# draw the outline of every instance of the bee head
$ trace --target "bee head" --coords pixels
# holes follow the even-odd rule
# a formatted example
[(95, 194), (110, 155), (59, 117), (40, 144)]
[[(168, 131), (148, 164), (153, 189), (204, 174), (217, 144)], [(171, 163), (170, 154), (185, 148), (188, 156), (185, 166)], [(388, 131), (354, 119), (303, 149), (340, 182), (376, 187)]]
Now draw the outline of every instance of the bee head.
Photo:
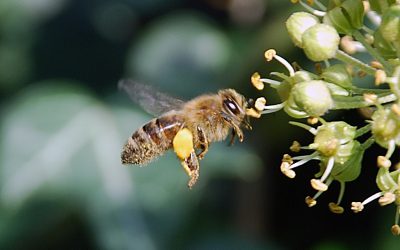
[(219, 90), (218, 94), (222, 99), (222, 105), (224, 113), (229, 116), (232, 120), (236, 121), (239, 125), (243, 124), (246, 128), (251, 128), (249, 124), (248, 125), (248, 120), (246, 112), (246, 107), (248, 106), (248, 102), (245, 97), (235, 91), (236, 90), (230, 89)]

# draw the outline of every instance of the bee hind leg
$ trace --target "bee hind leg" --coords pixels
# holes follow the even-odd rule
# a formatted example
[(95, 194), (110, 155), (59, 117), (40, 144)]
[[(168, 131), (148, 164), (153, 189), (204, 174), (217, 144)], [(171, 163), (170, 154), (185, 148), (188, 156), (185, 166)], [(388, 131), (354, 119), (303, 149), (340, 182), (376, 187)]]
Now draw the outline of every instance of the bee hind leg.
[(203, 130), (201, 127), (197, 127), (198, 138), (200, 143), (201, 150), (197, 155), (197, 157), (201, 160), (208, 151), (209, 143)]
[(194, 151), (188, 156), (188, 157), (182, 160), (181, 159), (181, 164), (184, 169), (190, 178), (189, 182), (188, 180), (188, 186), (190, 190), (196, 183), (199, 177), (199, 164), (198, 159)]

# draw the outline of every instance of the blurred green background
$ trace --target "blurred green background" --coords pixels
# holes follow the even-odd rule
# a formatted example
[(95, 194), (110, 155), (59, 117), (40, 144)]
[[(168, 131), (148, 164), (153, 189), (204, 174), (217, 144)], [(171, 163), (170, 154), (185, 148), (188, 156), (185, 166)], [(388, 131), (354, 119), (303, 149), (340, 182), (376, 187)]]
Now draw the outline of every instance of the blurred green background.
[[(117, 90), (118, 79), (128, 77), (156, 86), (166, 92), (188, 99), (199, 94), (225, 88), (234, 88), (248, 97), (266, 95), (269, 103), (279, 102), (274, 91), (256, 92), (248, 80), (255, 70), (264, 75), (274, 70), (285, 71), (279, 64), (263, 62), (263, 51), (274, 47), (282, 56), (312, 69), (300, 50), (293, 47), (285, 31), (284, 22), (291, 12), (301, 9), (288, 1), (268, 0), (201, 0), (194, 1), (174, 0), (0, 0), (0, 249), (397, 249), (398, 240), (389, 234), (394, 207), (380, 208), (375, 204), (356, 216), (348, 210), (350, 201), (361, 200), (376, 191), (373, 164), (363, 166), (372, 170), (363, 172), (359, 180), (349, 184), (344, 202), (347, 209), (343, 216), (332, 214), (327, 209), (328, 202), (336, 200), (338, 188), (335, 184), (320, 200), (318, 206), (310, 209), (303, 203), (305, 195), (314, 195), (308, 181), (317, 168), (311, 165), (299, 171), (296, 180), (289, 180), (279, 172), (280, 159), (294, 139), (310, 142), (312, 138), (302, 130), (288, 126), (289, 119), (282, 111), (253, 121), (253, 131), (246, 131), (244, 142), (227, 148), (227, 142), (212, 144), (209, 152), (201, 163), (201, 177), (192, 191), (186, 188), (187, 177), (173, 153), (169, 153), (146, 167), (128, 167), (120, 165), (120, 152), (126, 139), (151, 117), (130, 101), (126, 94)], [(373, 155), (366, 162), (375, 162)]]

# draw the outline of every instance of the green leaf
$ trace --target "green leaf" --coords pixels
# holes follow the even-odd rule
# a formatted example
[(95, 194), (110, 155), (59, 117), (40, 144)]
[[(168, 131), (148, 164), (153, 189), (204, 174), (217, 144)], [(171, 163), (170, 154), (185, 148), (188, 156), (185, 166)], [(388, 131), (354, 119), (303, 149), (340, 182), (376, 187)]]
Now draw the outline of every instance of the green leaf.
[(339, 5), (335, 5), (335, 7), (331, 9), (327, 12), (327, 18), (330, 19), (325, 21), (333, 25), (339, 33), (343, 34), (352, 35), (353, 31), (361, 28), (363, 24), (364, 12), (362, 1), (358, 0), (346, 0)]
[(363, 24), (364, 12), (364, 8), (363, 4), (361, 0), (348, 0), (344, 2), (343, 2), (342, 6), (344, 15), (346, 15), (353, 28), (354, 29), (358, 29), (362, 28)]

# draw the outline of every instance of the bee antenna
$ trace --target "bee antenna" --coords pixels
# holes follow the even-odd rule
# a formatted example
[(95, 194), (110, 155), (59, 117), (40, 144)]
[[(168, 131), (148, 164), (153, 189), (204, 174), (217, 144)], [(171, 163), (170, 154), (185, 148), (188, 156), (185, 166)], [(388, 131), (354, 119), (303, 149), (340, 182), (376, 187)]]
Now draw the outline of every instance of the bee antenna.
[(255, 103), (254, 99), (250, 98), (248, 100), (247, 98), (247, 103), (248, 107), (252, 107), (256, 104)]

